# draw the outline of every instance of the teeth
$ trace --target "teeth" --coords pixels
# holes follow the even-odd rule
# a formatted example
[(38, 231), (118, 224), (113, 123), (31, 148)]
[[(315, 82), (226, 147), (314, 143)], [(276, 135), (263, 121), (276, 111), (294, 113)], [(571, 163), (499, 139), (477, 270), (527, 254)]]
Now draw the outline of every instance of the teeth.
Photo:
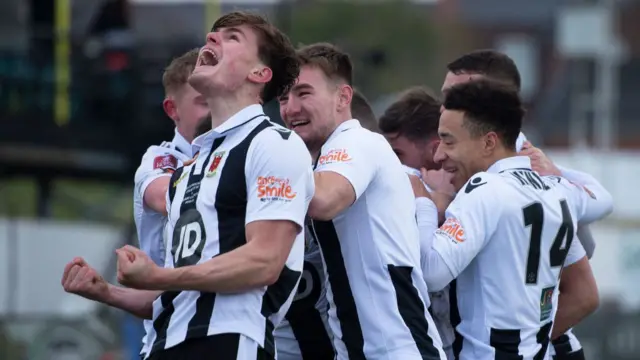
[(306, 124), (309, 122), (307, 121), (293, 121), (291, 125), (293, 126), (297, 126)]
[(216, 54), (212, 51), (208, 49), (203, 49), (200, 56), (200, 61), (201, 65), (213, 66), (217, 64), (218, 63), (218, 59)]

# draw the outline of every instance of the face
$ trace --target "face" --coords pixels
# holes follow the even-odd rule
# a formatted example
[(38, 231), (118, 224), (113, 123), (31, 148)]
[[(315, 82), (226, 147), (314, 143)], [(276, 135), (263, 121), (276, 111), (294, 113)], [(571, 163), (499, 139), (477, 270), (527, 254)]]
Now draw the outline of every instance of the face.
[(319, 149), (337, 126), (338, 113), (349, 106), (350, 98), (345, 101), (345, 85), (340, 85), (327, 78), (323, 72), (318, 67), (302, 66), (297, 82), (288, 94), (280, 98), (280, 114), (287, 127), (296, 132), (305, 142), (310, 150), (314, 151)]
[(179, 133), (183, 135), (188, 141), (192, 141), (196, 133), (196, 129), (200, 126), (202, 121), (208, 121), (207, 115), (209, 114), (209, 109), (205, 97), (188, 84), (185, 84), (173, 94), (166, 98), (163, 105), (167, 115), (173, 119), (175, 123)]
[(260, 62), (258, 55), (258, 36), (255, 31), (245, 24), (237, 27), (222, 28), (217, 31), (208, 34), (206, 44), (201, 50), (197, 64), (188, 82), (197, 90), (204, 95), (218, 94), (222, 90), (229, 92), (233, 92), (247, 82), (264, 84), (271, 79), (271, 70)]
[(464, 113), (459, 111), (445, 110), (441, 114), (438, 132), (441, 140), (434, 157), (435, 161), (441, 163), (443, 169), (448, 172), (452, 173), (452, 183), (458, 192), (462, 187), (472, 176), (478, 172), (486, 170), (486, 136), (472, 136), (468, 129), (463, 126), (464, 122)]
[(439, 164), (437, 164), (433, 161), (433, 157), (438, 141), (419, 142), (410, 140), (405, 136), (395, 133), (390, 134), (383, 134), (400, 160), (402, 164), (411, 167), (415, 169), (419, 169), (423, 167), (430, 170), (439, 168)]

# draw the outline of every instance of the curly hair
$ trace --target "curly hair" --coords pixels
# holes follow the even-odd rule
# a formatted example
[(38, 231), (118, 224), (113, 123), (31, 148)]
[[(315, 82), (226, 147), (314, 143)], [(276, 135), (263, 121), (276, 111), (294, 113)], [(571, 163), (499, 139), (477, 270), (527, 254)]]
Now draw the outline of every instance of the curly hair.
[(443, 105), (445, 109), (464, 112), (464, 124), (473, 136), (480, 136), (490, 132), (495, 132), (501, 139), (505, 147), (514, 148), (521, 129), (525, 111), (516, 88), (503, 82), (486, 79), (482, 79), (454, 85), (447, 93)]

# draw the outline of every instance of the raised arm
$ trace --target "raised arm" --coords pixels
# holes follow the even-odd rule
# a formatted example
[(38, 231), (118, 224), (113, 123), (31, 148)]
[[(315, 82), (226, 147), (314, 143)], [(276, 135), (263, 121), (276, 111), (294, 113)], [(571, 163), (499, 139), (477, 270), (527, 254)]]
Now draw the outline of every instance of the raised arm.
[(65, 266), (61, 283), (66, 292), (78, 295), (88, 299), (112, 306), (128, 312), (138, 317), (145, 319), (152, 319), (152, 305), (154, 300), (159, 296), (161, 292), (155, 291), (138, 290), (120, 287), (110, 284), (79, 256)]

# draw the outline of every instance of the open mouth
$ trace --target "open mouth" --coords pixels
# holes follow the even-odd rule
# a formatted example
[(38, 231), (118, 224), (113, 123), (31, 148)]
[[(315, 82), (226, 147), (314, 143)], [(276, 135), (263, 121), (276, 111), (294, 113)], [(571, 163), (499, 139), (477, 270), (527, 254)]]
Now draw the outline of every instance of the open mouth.
[(303, 126), (308, 124), (311, 122), (308, 120), (295, 120), (297, 121), (292, 121), (290, 125), (291, 129), (295, 129), (297, 127)]
[(212, 50), (204, 48), (200, 53), (198, 60), (197, 66), (214, 66), (218, 64), (218, 57)]

